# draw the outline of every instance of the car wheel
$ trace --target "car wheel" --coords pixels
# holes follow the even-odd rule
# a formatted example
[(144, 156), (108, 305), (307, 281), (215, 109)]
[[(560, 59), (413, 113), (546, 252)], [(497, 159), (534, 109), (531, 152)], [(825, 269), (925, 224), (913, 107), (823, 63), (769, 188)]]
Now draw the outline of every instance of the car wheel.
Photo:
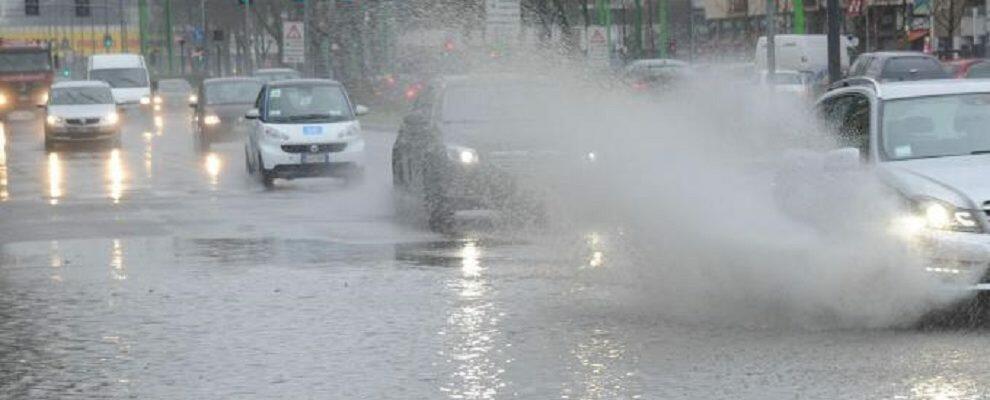
[(251, 160), (249, 151), (246, 146), (245, 148), (244, 153), (246, 171), (249, 175), (253, 175), (254, 173), (254, 169)]
[(275, 178), (272, 172), (264, 168), (263, 159), (259, 151), (257, 158), (257, 164), (256, 168), (258, 172), (259, 178), (264, 187), (270, 189), (274, 187), (274, 180)]
[(50, 152), (50, 151), (54, 150), (55, 146), (55, 142), (52, 140), (46, 135), (44, 141), (44, 146), (45, 150)]

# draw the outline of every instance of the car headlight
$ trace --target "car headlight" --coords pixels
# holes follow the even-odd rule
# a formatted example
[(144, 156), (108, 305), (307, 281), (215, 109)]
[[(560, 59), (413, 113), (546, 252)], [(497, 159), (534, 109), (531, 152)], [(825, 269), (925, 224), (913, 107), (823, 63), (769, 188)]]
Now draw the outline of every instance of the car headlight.
[(154, 105), (155, 104), (162, 104), (163, 101), (161, 96), (157, 95), (156, 94), (153, 98)]
[(6, 95), (2, 93), (0, 93), (0, 106), (6, 105), (8, 102), (9, 101)]
[(47, 104), (49, 100), (49, 94), (46, 90), (44, 93), (43, 91), (39, 99), (39, 104)]
[(476, 164), (479, 160), (477, 152), (472, 149), (460, 146), (447, 146), (447, 152), (448, 158), (463, 165), (469, 165)]
[(148, 96), (144, 96), (140, 98), (140, 104), (144, 105), (148, 105), (151, 104), (151, 98), (147, 97)]
[(360, 129), (355, 126), (351, 126), (351, 127), (345, 130), (341, 133), (341, 138), (344, 139), (348, 139), (355, 138), (359, 136), (360, 136)]
[(927, 228), (933, 230), (965, 232), (981, 232), (982, 228), (978, 220), (980, 212), (971, 210), (960, 209), (946, 202), (932, 199), (924, 199), (913, 202), (914, 209), (912, 214), (898, 218), (895, 222), (896, 229), (903, 233), (917, 233)]
[(63, 120), (62, 118), (54, 115), (48, 115), (46, 118), (47, 125), (54, 126), (62, 124)]
[(194, 94), (192, 95), (190, 95), (188, 99), (189, 103), (190, 103), (194, 104), (198, 102), (198, 96)]
[(220, 123), (221, 122), (220, 118), (216, 115), (206, 115), (203, 120), (204, 124), (209, 125), (215, 125)]
[(586, 162), (592, 163), (597, 162), (598, 158), (597, 152), (591, 151), (585, 155)]
[(289, 136), (286, 134), (275, 129), (269, 128), (264, 129), (265, 136), (277, 141), (285, 141), (289, 140)]
[(106, 115), (105, 119), (106, 123), (113, 125), (117, 124), (119, 121), (119, 114), (113, 111)]

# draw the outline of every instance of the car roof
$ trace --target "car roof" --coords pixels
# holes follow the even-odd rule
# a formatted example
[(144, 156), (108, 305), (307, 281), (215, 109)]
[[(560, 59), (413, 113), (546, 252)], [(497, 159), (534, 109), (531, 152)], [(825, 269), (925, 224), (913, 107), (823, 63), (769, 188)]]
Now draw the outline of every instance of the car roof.
[(920, 52), (914, 51), (880, 51), (876, 52), (863, 53), (859, 56), (868, 56), (882, 58), (907, 57), (918, 57), (935, 58), (932, 55)]
[(333, 85), (338, 86), (342, 85), (338, 81), (327, 79), (303, 78), (305, 79), (294, 79), (278, 80), (270, 82), (266, 85), (270, 87), (298, 86), (303, 85)]
[(52, 89), (65, 88), (95, 87), (101, 87), (110, 88), (110, 85), (103, 81), (93, 80), (72, 80), (68, 81), (61, 81), (54, 83), (51, 87)]
[(291, 68), (263, 68), (265, 69), (261, 69), (255, 70), (253, 74), (268, 73), (283, 73), (287, 72), (298, 73), (300, 72), (296, 70)]
[(958, 94), (981, 93), (990, 93), (990, 79), (940, 79), (936, 80), (925, 80), (879, 83), (881, 99), (896, 99), (931, 96)]
[(629, 65), (630, 67), (635, 66), (688, 66), (689, 64), (685, 61), (674, 59), (641, 59), (633, 61)]
[(264, 83), (258, 79), (253, 77), (241, 76), (235, 76), (231, 77), (211, 78), (202, 81), (203, 86), (210, 84), (216, 83), (235, 82), (249, 82)]

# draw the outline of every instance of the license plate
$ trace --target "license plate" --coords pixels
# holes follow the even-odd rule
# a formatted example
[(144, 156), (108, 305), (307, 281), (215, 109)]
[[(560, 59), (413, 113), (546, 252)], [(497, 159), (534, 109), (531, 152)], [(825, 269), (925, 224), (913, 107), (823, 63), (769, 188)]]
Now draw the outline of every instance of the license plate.
[(309, 136), (322, 135), (323, 131), (322, 127), (320, 126), (304, 126), (303, 129), (303, 134), (307, 136)]
[(320, 164), (328, 162), (328, 154), (324, 153), (303, 153), (301, 156), (301, 162), (304, 164)]

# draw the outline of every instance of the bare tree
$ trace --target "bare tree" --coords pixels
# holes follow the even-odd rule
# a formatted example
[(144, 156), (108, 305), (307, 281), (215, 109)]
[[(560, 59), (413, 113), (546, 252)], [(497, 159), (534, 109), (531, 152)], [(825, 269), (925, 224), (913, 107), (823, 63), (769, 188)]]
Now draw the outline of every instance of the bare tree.
[(950, 38), (958, 36), (962, 17), (968, 9), (977, 4), (971, 0), (931, 0), (931, 8), (937, 34), (946, 34)]

